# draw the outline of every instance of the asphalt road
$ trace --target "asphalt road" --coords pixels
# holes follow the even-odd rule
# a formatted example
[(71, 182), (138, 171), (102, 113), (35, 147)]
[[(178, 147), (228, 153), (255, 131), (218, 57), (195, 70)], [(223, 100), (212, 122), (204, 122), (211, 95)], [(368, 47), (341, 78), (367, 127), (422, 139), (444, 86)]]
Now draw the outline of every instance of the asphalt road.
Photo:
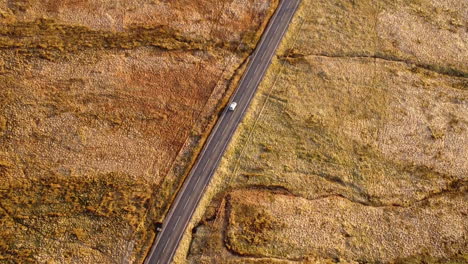
[(235, 93), (230, 102), (237, 102), (237, 107), (234, 111), (224, 110), (214, 128), (197, 160), (175, 200), (163, 224), (162, 230), (158, 235), (154, 244), (145, 261), (148, 264), (167, 264), (171, 262), (180, 241), (191, 218), (210, 180), (234, 133), (242, 119), (256, 91), (258, 86), (271, 62), (277, 48), (301, 0), (282, 0), (264, 33), (255, 51)]

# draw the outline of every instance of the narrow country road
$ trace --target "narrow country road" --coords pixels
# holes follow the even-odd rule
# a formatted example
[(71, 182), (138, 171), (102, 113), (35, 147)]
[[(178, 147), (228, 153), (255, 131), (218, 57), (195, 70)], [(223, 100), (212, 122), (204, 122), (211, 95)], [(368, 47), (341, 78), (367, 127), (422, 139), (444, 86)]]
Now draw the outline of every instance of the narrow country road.
[(288, 27), (301, 0), (282, 0), (270, 21), (255, 51), (251, 56), (251, 60), (235, 93), (230, 102), (237, 102), (237, 108), (233, 111), (224, 110), (203, 148), (197, 160), (175, 200), (163, 224), (162, 230), (158, 235), (152, 248), (145, 261), (148, 264), (167, 264), (171, 262), (180, 241), (191, 218), (210, 180), (234, 133), (242, 119), (256, 91), (258, 86), (271, 62), (272, 58)]

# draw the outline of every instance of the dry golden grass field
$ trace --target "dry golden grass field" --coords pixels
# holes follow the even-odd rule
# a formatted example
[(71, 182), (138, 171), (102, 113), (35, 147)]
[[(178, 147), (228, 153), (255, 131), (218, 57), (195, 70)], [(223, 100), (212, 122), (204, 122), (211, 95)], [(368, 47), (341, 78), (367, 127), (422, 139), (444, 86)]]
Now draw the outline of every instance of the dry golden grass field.
[(408, 1), (364, 0), (303, 0), (277, 56), (260, 87), (252, 106), (229, 148), (193, 221), (178, 255), (179, 263), (468, 263), (468, 197), (467, 193), (468, 153), (468, 2), (461, 0), (412, 0)]
[(99, 0), (0, 0), (0, 263), (141, 263), (154, 238), (154, 224), (162, 219), (216, 116), (232, 91), (247, 57), (252, 50), (277, 4), (277, 0), (221, 0), (182, 0), (176, 1), (154, 0)]

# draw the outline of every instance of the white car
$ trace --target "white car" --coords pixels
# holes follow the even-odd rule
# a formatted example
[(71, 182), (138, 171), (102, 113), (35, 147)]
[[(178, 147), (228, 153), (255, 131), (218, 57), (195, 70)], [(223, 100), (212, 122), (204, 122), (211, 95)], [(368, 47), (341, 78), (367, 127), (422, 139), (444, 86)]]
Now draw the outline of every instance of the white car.
[(229, 105), (228, 110), (230, 111), (234, 111), (237, 105), (237, 103), (235, 102), (233, 102)]

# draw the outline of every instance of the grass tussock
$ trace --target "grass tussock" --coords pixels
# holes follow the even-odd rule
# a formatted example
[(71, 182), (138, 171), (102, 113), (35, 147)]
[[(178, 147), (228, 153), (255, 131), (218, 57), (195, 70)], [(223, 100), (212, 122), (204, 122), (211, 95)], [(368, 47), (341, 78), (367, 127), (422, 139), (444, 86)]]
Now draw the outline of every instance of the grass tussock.
[(0, 28), (0, 49), (11, 49), (15, 50), (21, 54), (30, 55), (37, 55), (45, 58), (60, 56), (85, 50), (114, 49), (132, 49), (150, 46), (166, 50), (206, 50), (215, 46), (234, 50), (235, 43), (229, 44), (217, 43), (206, 43), (211, 40), (194, 40), (186, 39), (179, 33), (170, 28), (164, 27), (147, 27), (131, 28), (123, 32), (115, 32), (92, 30), (87, 27), (63, 24), (58, 24), (52, 20), (44, 19), (40, 19), (33, 22), (21, 22), (5, 24)]
[[(123, 254), (115, 251), (114, 243), (124, 243), (128, 239), (146, 240), (153, 230), (146, 230), (146, 213), (151, 204), (151, 199), (153, 192), (151, 186), (144, 182), (129, 178), (125, 175), (111, 173), (103, 175), (88, 175), (86, 179), (56, 175), (36, 179), (29, 181), (21, 182), (11, 180), (7, 184), (4, 180), (0, 187), (0, 211), (2, 222), (2, 257), (5, 261), (37, 259), (33, 256), (55, 250), (63, 253), (73, 249), (75, 244), (95, 249), (97, 256), (105, 259), (107, 255), (117, 257)], [(131, 259), (140, 259), (144, 257), (142, 248), (133, 248), (136, 253)], [(109, 236), (107, 228), (122, 228), (122, 230), (113, 234), (116, 236)], [(87, 262), (86, 256), (79, 252), (75, 256)], [(6, 170), (0, 170), (2, 177), (6, 178)], [(66, 261), (67, 258), (62, 255), (59, 259)], [(6, 163), (2, 163), (2, 168), (7, 167)], [(26, 241), (19, 245), (17, 241)], [(36, 246), (44, 245), (46, 249)], [(62, 245), (55, 244), (58, 240)]]

